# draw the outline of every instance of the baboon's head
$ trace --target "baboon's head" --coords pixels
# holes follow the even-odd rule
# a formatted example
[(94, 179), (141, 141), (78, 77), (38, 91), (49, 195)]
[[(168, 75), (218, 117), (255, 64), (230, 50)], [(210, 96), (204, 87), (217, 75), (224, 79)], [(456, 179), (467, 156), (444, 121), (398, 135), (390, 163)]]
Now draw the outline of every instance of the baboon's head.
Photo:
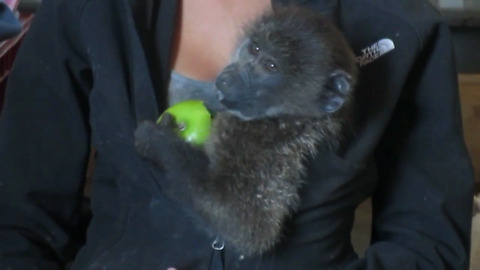
[(356, 76), (356, 67), (354, 55), (340, 31), (327, 19), (321, 15), (299, 7), (290, 7), (277, 8), (260, 18), (245, 31), (245, 36), (241, 42), (231, 62), (216, 79), (219, 100), (225, 107), (227, 111), (245, 120), (289, 115), (313, 117), (323, 117), (334, 113), (341, 109), (352, 94)]

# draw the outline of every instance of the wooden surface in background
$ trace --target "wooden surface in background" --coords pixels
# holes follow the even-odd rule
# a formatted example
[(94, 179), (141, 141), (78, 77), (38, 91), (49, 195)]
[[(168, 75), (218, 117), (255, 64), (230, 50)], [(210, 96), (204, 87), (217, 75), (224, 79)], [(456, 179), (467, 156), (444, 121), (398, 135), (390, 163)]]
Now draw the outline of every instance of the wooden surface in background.
[(477, 183), (480, 183), (480, 74), (471, 74), (473, 75), (459, 74), (460, 94), (462, 109), (462, 114), (464, 130), (464, 135), (467, 147), (471, 156), (473, 165), (474, 165)]

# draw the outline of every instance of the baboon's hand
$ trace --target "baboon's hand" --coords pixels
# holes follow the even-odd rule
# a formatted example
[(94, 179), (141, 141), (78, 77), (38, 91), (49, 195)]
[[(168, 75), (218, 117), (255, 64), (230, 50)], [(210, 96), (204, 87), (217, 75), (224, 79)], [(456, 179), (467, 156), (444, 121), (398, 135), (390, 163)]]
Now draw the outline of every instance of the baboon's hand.
[(176, 128), (176, 125), (174, 117), (169, 113), (168, 112), (164, 112), (160, 118), (157, 124), (160, 126), (168, 128), (172, 128), (172, 129)]
[(157, 124), (152, 121), (145, 121), (140, 123), (134, 133), (134, 142), (137, 153), (143, 158), (157, 162), (163, 161), (163, 156), (168, 156), (172, 146), (179, 141), (178, 136), (170, 126), (172, 125), (173, 121), (171, 115), (168, 114), (163, 117), (161, 122)]
[(151, 155), (149, 154), (153, 149), (155, 139), (153, 134), (157, 133), (157, 128), (155, 123), (151, 121), (145, 121), (140, 123), (134, 133), (134, 140), (136, 151), (142, 158), (146, 158)]

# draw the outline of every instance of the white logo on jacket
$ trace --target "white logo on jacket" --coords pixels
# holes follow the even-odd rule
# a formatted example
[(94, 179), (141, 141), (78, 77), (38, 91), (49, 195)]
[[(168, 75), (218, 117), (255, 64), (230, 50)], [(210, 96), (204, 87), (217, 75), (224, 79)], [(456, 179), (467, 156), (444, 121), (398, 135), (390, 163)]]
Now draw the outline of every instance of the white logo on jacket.
[(372, 62), (379, 58), (381, 56), (395, 49), (395, 45), (391, 39), (383, 39), (366, 48), (362, 50), (362, 55), (356, 57), (357, 63), (361, 66), (363, 66)]

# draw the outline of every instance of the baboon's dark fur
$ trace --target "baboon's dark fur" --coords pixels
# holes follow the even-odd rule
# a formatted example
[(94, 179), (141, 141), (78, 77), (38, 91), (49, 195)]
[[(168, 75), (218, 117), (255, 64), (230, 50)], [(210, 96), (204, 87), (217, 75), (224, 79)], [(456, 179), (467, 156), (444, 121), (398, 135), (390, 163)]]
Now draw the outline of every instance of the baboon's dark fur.
[[(136, 131), (136, 146), (139, 154), (165, 170), (168, 179), (161, 185), (167, 195), (188, 207), (208, 224), (211, 230), (225, 239), (227, 248), (233, 247), (245, 255), (260, 254), (270, 249), (280, 240), (284, 222), (299, 205), (298, 187), (302, 184), (303, 163), (306, 156), (315, 154), (319, 147), (331, 147), (342, 132), (342, 125), (355, 82), (356, 68), (353, 54), (339, 31), (324, 17), (301, 8), (290, 7), (272, 10), (247, 28), (245, 38), (232, 62), (217, 79), (221, 100), (227, 111), (218, 113), (214, 119), (211, 136), (202, 149), (191, 146), (180, 139), (171, 128), (172, 117), (165, 117), (164, 123), (143, 122)], [(278, 68), (271, 74), (265, 71), (247, 71), (247, 75), (238, 76), (247, 65), (247, 58), (262, 57), (274, 60)], [(261, 48), (261, 54), (253, 57), (244, 43), (253, 43)]]

